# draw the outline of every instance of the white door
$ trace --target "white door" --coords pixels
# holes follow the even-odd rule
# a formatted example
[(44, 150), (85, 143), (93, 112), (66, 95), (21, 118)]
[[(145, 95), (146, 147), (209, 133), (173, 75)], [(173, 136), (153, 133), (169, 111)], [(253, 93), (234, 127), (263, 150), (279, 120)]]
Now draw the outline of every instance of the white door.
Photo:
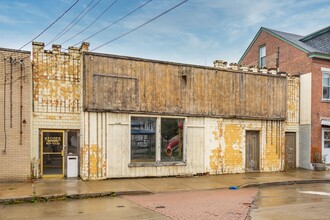
[(329, 163), (330, 163), (330, 128), (325, 129), (325, 127), (322, 131), (322, 143), (323, 147), (322, 152), (322, 156), (325, 156), (326, 157), (326, 161), (324, 162)]

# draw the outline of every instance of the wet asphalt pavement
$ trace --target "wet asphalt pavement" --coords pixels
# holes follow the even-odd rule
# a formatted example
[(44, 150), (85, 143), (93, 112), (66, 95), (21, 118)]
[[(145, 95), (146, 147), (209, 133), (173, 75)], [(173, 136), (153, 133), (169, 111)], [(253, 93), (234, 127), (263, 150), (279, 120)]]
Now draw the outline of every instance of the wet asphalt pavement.
[(330, 219), (330, 183), (319, 183), (317, 184), (308, 184), (298, 185), (280, 186), (260, 189), (254, 201), (254, 208), (250, 212), (250, 216), (252, 220), (281, 220), (285, 219), (290, 220), (300, 220), (309, 219), (326, 220)]

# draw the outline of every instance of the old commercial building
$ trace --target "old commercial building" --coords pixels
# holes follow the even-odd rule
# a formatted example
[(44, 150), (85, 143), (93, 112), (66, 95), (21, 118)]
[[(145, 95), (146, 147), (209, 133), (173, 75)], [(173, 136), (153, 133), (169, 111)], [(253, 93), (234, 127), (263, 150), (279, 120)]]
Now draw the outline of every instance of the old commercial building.
[(79, 176), (85, 180), (130, 177), (189, 175), (209, 173), (213, 174), (279, 171), (296, 166), (286, 159), (295, 157), (295, 153), (287, 153), (285, 145), (286, 133), (297, 130), (299, 102), (299, 78), (287, 76), (272, 70), (242, 67), (235, 65), (227, 66), (224, 62), (216, 61), (214, 67), (199, 66), (88, 52), (88, 44), (84, 42), (80, 48), (71, 47), (64, 53), (59, 45), (53, 45), (52, 50), (45, 50), (43, 43), (33, 42), (33, 93), (32, 154), (31, 156), (33, 177), (60, 176)]
[(30, 52), (26, 51), (22, 51), (0, 48), (0, 115), (1, 119), (0, 132), (0, 151), (0, 181), (21, 180), (26, 180), (30, 178), (31, 138), (30, 140), (31, 124), (31, 115), (32, 111), (31, 94), (32, 89), (31, 76), (31, 71)]
[(80, 146), (79, 146), (81, 122), (81, 87), (82, 83), (81, 68), (81, 55), (83, 50), (88, 50), (88, 44), (84, 42), (80, 48), (70, 47), (67, 52), (62, 52), (60, 45), (53, 45), (52, 50), (44, 50), (44, 43), (33, 42), (33, 100), (33, 108), (32, 143), (31, 147), (32, 153), (32, 172), (34, 177), (59, 176), (77, 176), (77, 171), (68, 174), (67, 162), (73, 161), (78, 164)]
[[(98, 179), (128, 177), (161, 176), (207, 173), (214, 174), (230, 173), (279, 171), (285, 169), (285, 131), (287, 126), (286, 117), (290, 115), (290, 121), (294, 126), (297, 113), (293, 110), (300, 105), (296, 103), (298, 96), (296, 79), (288, 79), (283, 75), (256, 69), (240, 68), (233, 66), (228, 67), (216, 61), (216, 68), (158, 61), (96, 53), (83, 52), (83, 108), (81, 128), (80, 174), (83, 179)], [(289, 87), (292, 98), (289, 99), (292, 104), (291, 113), (287, 112), (287, 91)], [(286, 85), (288, 80), (292, 80), (291, 86)]]
[[(300, 100), (299, 129), (300, 135), (296, 137), (296, 142), (299, 142), (296, 154), (299, 155), (298, 166), (309, 169), (313, 168), (312, 163), (326, 155), (326, 162), (330, 163), (330, 79), (330, 25), (313, 33), (303, 36), (262, 27), (258, 32), (250, 44), (238, 63), (249, 65), (267, 66), (269, 68), (276, 68), (289, 74), (300, 77)], [(287, 135), (294, 136), (296, 132)]]

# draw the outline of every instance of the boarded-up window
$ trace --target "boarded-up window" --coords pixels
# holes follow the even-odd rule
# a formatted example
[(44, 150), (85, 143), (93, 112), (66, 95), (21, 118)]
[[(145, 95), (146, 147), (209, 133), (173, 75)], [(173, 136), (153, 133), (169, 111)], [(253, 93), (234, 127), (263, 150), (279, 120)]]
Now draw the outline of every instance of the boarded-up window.
[(138, 101), (138, 82), (137, 78), (120, 76), (110, 75), (94, 74), (93, 81), (93, 104), (96, 108), (100, 106), (104, 107), (106, 109), (127, 109), (131, 110), (136, 109)]

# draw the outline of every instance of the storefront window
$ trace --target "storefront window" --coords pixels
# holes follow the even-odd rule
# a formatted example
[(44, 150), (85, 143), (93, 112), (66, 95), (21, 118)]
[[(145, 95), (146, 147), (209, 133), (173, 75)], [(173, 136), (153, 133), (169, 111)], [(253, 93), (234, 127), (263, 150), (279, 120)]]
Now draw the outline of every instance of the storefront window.
[(183, 129), (184, 121), (183, 119), (167, 118), (162, 118), (161, 121), (161, 161), (182, 161), (183, 159)]
[(155, 156), (156, 152), (156, 118), (140, 117), (132, 117), (131, 120), (131, 162), (154, 162), (156, 158)]
[(138, 162), (180, 162), (184, 161), (184, 118), (141, 117), (131, 117), (131, 162), (135, 163)]

